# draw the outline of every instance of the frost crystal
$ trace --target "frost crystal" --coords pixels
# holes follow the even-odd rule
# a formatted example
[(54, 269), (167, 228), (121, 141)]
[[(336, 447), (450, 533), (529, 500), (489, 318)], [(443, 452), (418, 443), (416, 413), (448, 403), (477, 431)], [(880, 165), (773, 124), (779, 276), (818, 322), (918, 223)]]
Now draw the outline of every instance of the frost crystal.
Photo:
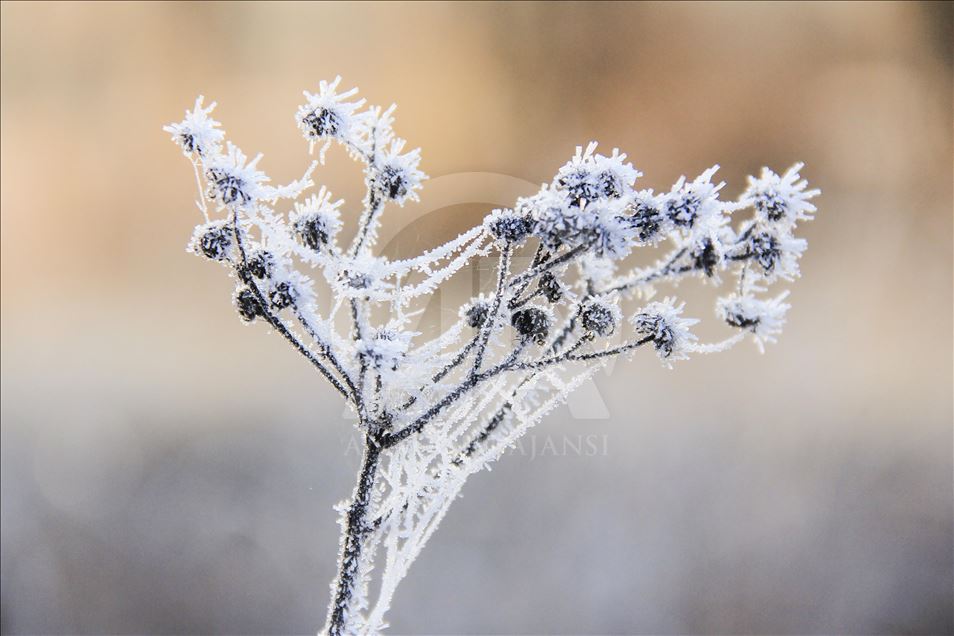
[(764, 351), (764, 343), (776, 342), (776, 337), (780, 334), (785, 322), (785, 317), (790, 305), (783, 302), (790, 292), (786, 291), (776, 297), (765, 300), (749, 296), (733, 295), (719, 300), (717, 307), (717, 314), (730, 325), (751, 332), (760, 351)]
[(216, 106), (214, 102), (206, 108), (202, 106), (204, 98), (199, 96), (192, 111), (186, 111), (186, 117), (182, 122), (169, 124), (163, 128), (172, 135), (172, 140), (179, 145), (187, 156), (195, 153), (200, 157), (214, 156), (218, 153), (225, 133), (219, 129), (220, 124), (208, 116)]
[(530, 218), (508, 209), (504, 210), (497, 209), (487, 216), (484, 223), (491, 235), (502, 245), (510, 244), (517, 245), (522, 243), (529, 237), (533, 230), (533, 223)]
[(343, 199), (331, 203), (331, 194), (323, 186), (319, 193), (308, 198), (304, 204), (295, 203), (290, 219), (294, 233), (305, 246), (314, 251), (319, 252), (332, 242), (341, 227), (339, 208), (344, 203)]
[[(322, 186), (312, 193), (314, 160), (294, 182), (274, 187), (260, 165), (228, 141), (200, 97), (182, 121), (163, 127), (193, 164), (203, 222), (194, 229), (188, 250), (228, 267), (235, 281), (232, 302), (242, 322), (267, 325), (309, 363), (354, 411), (364, 442), (364, 456), (353, 495), (340, 506), (341, 549), (324, 631), (331, 635), (377, 633), (384, 629), (393, 593), (471, 474), (487, 467), (610, 358), (652, 348), (665, 365), (698, 354), (726, 350), (750, 333), (759, 349), (776, 340), (785, 321), (787, 291), (765, 299), (768, 284), (796, 279), (806, 244), (795, 232), (816, 210), (798, 164), (780, 176), (765, 168), (737, 201), (723, 201), (715, 166), (691, 181), (681, 177), (669, 190), (634, 190), (642, 175), (619, 150), (600, 155), (596, 142), (581, 147), (538, 192), (488, 214), (480, 225), (416, 257), (393, 261), (376, 252), (378, 232), (389, 205), (416, 199), (425, 179), (419, 149), (409, 150), (394, 129), (394, 108), (367, 106), (354, 89), (339, 92), (340, 78), (321, 84), (296, 111), (295, 122), (310, 147), (337, 144), (363, 167), (366, 193), (360, 206), (336, 199)], [(691, 330), (697, 320), (683, 316), (684, 304), (668, 297), (635, 310), (627, 304), (636, 295), (649, 302), (658, 287), (693, 277), (718, 285), (731, 276), (730, 294), (717, 300), (716, 314), (735, 335), (716, 343), (700, 343)], [(479, 258), (494, 263), (492, 286), (461, 303), (453, 323), (428, 340), (413, 329), (434, 292)], [(659, 251), (653, 265), (632, 268), (625, 260), (636, 248)], [(358, 228), (352, 237), (341, 237), (344, 216)], [(732, 216), (747, 208), (752, 214), (740, 222)]]
[(816, 208), (809, 200), (821, 193), (817, 190), (806, 190), (807, 181), (800, 179), (800, 171), (804, 164), (798, 163), (793, 166), (781, 177), (767, 167), (763, 168), (759, 178), (749, 177), (749, 186), (741, 198), (741, 202), (754, 208), (759, 219), (768, 222), (782, 222), (790, 226), (799, 221), (807, 221), (812, 219)]
[(319, 91), (316, 95), (304, 90), (306, 103), (300, 106), (296, 114), (296, 122), (304, 137), (313, 143), (317, 139), (331, 139), (363, 149), (369, 115), (358, 111), (366, 104), (364, 99), (348, 101), (359, 91), (355, 88), (341, 93), (336, 92), (341, 80), (340, 76), (331, 82), (321, 81), (319, 85)]
[(659, 357), (665, 361), (687, 359), (688, 355), (697, 339), (689, 328), (700, 320), (683, 318), (682, 313), (684, 304), (674, 305), (674, 298), (667, 298), (660, 302), (654, 302), (649, 304), (633, 317), (632, 322), (637, 333), (648, 338), (652, 343)]
[(417, 192), (426, 176), (418, 168), (420, 161), (420, 149), (415, 149), (406, 153), (401, 153), (405, 144), (404, 140), (397, 139), (392, 141), (388, 150), (383, 154), (378, 178), (376, 183), (382, 196), (401, 205), (408, 199), (418, 200)]
[(261, 305), (255, 294), (247, 287), (238, 288), (233, 299), (237, 310), (243, 321), (250, 323), (263, 313)]
[(619, 324), (622, 318), (622, 313), (617, 304), (608, 301), (608, 299), (599, 298), (588, 301), (581, 313), (581, 325), (585, 331), (603, 337), (611, 335)]
[(215, 221), (195, 227), (189, 250), (212, 260), (221, 261), (228, 258), (232, 244), (232, 232), (225, 221)]
[(545, 341), (552, 324), (552, 316), (548, 310), (539, 306), (531, 306), (514, 312), (511, 317), (511, 324), (520, 336), (527, 339), (531, 339), (538, 344), (542, 345)]

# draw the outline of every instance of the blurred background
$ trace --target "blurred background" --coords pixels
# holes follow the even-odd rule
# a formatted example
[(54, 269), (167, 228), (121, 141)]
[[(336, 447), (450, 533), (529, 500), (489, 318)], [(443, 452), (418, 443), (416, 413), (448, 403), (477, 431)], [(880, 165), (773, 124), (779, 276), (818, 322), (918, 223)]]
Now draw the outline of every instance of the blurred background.
[[(265, 152), (264, 168), (280, 183), (299, 176), (308, 155), (292, 119), (302, 92), (339, 73), (373, 103), (399, 103), (397, 132), (423, 148), (423, 169), (435, 178), (486, 171), (532, 184), (547, 181), (578, 145), (592, 139), (623, 149), (657, 190), (718, 162), (730, 197), (741, 192), (746, 174), (806, 161), (803, 175), (823, 191), (818, 219), (801, 230), (809, 241), (785, 334), (763, 357), (750, 345), (666, 369), (646, 355), (597, 376), (594, 392), (608, 417), (560, 409), (492, 472), (475, 475), (398, 592), (391, 615), (392, 633), (935, 634), (952, 633), (952, 549), (952, 4), (797, 4), (40, 4), (2, 4), (2, 162), (2, 631), (6, 633), (305, 634), (322, 625), (338, 545), (333, 504), (350, 493), (358, 459), (351, 425), (333, 391), (263, 328), (243, 328), (230, 305), (231, 283), (220, 270), (184, 252), (197, 214), (191, 168), (160, 126), (179, 119), (200, 92), (221, 105), (215, 115), (244, 150)], [(439, 201), (425, 187), (419, 208), (391, 209), (384, 223), (403, 238), (391, 250), (412, 253), (480, 221), (499, 191)], [(317, 176), (356, 207), (361, 197), (358, 169), (334, 149)], [(694, 315), (712, 319), (709, 291), (690, 283), (679, 288)], [(596, 442), (595, 454), (573, 450), (580, 435)]]

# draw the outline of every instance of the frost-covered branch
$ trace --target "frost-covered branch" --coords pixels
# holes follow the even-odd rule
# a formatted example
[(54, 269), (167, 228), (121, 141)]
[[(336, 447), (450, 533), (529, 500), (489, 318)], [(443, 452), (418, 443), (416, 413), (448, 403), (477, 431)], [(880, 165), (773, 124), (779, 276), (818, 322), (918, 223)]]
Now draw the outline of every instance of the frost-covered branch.
[[(339, 91), (340, 77), (306, 94), (295, 118), (311, 155), (299, 179), (276, 187), (259, 167), (262, 154), (250, 159), (226, 137), (200, 96), (183, 121), (164, 127), (192, 164), (202, 221), (195, 230), (188, 250), (226, 267), (234, 281), (233, 304), (244, 323), (265, 322), (307, 360), (356, 413), (366, 447), (353, 494), (339, 506), (342, 530), (338, 573), (333, 584), (325, 632), (333, 635), (380, 632), (395, 590), (469, 476), (487, 466), (610, 359), (651, 349), (666, 367), (693, 355), (723, 351), (749, 334), (760, 349), (777, 338), (786, 319), (788, 290), (767, 295), (770, 286), (795, 280), (806, 242), (795, 235), (799, 224), (812, 218), (816, 194), (799, 176), (800, 163), (780, 175), (766, 168), (735, 201), (721, 200), (722, 182), (713, 182), (717, 166), (658, 193), (635, 186), (641, 175), (618, 150), (600, 155), (594, 142), (582, 148), (538, 192), (492, 212), (476, 227), (411, 259), (389, 260), (377, 251), (379, 230), (391, 207), (416, 198), (426, 176), (419, 170), (420, 150), (409, 150), (393, 129), (395, 108), (370, 107), (351, 90)], [(459, 320), (432, 339), (424, 339), (411, 325), (435, 290), (480, 259), (495, 264), (494, 286), (488, 294), (476, 293), (458, 308)], [(653, 301), (656, 288), (694, 277), (718, 285), (732, 278), (715, 311), (733, 335), (714, 343), (699, 343), (682, 303), (672, 296)], [(311, 179), (331, 143), (340, 145), (363, 169), (366, 195), (355, 211)], [(635, 250), (660, 251), (652, 266), (638, 267), (628, 263)], [(354, 236), (342, 237), (342, 213), (358, 218)]]

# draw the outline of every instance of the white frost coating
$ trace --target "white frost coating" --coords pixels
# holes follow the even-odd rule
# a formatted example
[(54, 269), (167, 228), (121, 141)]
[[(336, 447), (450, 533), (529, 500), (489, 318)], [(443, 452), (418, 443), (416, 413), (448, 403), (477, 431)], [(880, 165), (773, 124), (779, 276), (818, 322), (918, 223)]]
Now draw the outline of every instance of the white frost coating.
[(186, 111), (186, 116), (182, 122), (174, 123), (164, 126), (163, 130), (172, 134), (172, 140), (180, 146), (186, 156), (190, 156), (194, 153), (200, 156), (214, 156), (219, 153), (224, 136), (224, 131), (220, 130), (220, 123), (208, 116), (214, 110), (217, 104), (214, 102), (207, 107), (203, 107), (204, 96), (199, 96), (192, 111)]
[[(296, 112), (296, 123), (310, 146), (337, 143), (363, 166), (366, 194), (357, 210), (322, 187), (309, 195), (317, 162), (310, 161), (299, 180), (275, 188), (259, 166), (261, 154), (251, 160), (229, 141), (200, 97), (183, 121), (164, 127), (194, 165), (204, 222), (194, 230), (188, 251), (228, 267), (237, 283), (231, 301), (244, 322), (263, 322), (302, 354), (356, 412), (366, 451), (353, 495), (340, 504), (341, 552), (325, 629), (330, 635), (376, 633), (386, 628), (385, 616), (396, 588), (471, 474), (485, 469), (610, 358), (652, 348), (665, 366), (693, 355), (727, 350), (750, 333), (759, 349), (777, 340), (789, 308), (786, 291), (765, 297), (769, 284), (796, 279), (806, 243), (795, 232), (816, 210), (798, 164), (780, 176), (765, 168), (736, 202), (720, 199), (725, 183), (712, 183), (718, 166), (664, 190), (634, 189), (642, 175), (617, 148), (603, 156), (594, 142), (580, 148), (537, 193), (487, 215), (478, 226), (416, 257), (391, 261), (376, 251), (378, 231), (389, 204), (416, 199), (426, 177), (419, 167), (422, 155), (394, 133), (394, 108), (367, 106), (354, 89), (338, 93), (340, 78), (322, 83)], [(716, 314), (735, 334), (716, 343), (700, 343), (692, 330), (697, 320), (683, 315), (685, 304), (671, 297), (651, 302), (656, 288), (692, 277), (717, 285), (730, 276), (734, 282), (716, 304)], [(454, 321), (435, 336), (424, 339), (414, 323), (440, 286), (484, 257), (492, 264), (490, 285), (451, 310)], [(659, 249), (653, 265), (637, 268), (625, 263), (635, 249)], [(342, 237), (343, 216), (355, 217), (358, 229), (354, 237)], [(745, 208), (752, 211), (744, 221), (732, 219)], [(646, 306), (628, 306), (636, 295)]]

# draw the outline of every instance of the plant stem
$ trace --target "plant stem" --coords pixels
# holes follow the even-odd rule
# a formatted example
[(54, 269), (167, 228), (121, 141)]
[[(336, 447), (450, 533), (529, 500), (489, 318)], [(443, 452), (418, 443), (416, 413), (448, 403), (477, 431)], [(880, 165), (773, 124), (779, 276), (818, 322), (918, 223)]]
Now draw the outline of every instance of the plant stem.
[(362, 464), (358, 474), (357, 484), (345, 518), (344, 538), (338, 573), (334, 586), (334, 595), (329, 611), (325, 633), (334, 636), (350, 633), (348, 628), (352, 613), (356, 609), (351, 607), (356, 588), (362, 583), (356, 580), (363, 549), (367, 536), (374, 530), (366, 521), (372, 494), (375, 484), (382, 447), (372, 435), (368, 434), (365, 439), (365, 449)]

